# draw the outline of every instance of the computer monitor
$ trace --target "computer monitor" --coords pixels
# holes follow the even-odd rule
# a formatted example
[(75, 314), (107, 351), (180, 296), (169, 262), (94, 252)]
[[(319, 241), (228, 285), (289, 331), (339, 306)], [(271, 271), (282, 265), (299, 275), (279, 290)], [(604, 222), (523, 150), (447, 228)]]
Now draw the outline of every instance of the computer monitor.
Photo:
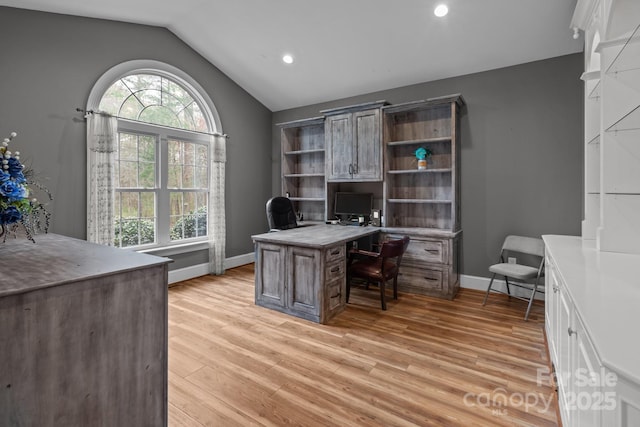
[(373, 193), (368, 193), (338, 192), (335, 195), (335, 200), (334, 211), (336, 215), (347, 217), (353, 217), (364, 216), (368, 218), (370, 216), (373, 205)]

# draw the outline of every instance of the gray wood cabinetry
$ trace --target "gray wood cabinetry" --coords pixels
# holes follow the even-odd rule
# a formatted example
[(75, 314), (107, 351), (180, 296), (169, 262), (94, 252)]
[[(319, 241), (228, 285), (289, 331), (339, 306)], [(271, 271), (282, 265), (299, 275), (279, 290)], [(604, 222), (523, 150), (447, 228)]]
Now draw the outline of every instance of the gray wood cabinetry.
[[(460, 94), (446, 96), (388, 106), (384, 100), (320, 111), (324, 117), (296, 121), (282, 124), (282, 146), (283, 192), (288, 192), (306, 219), (323, 220), (333, 216), (334, 195), (338, 191), (358, 191), (359, 186), (367, 188), (366, 192), (382, 192), (383, 230), (395, 236), (407, 234), (412, 239), (399, 282), (401, 291), (453, 298), (459, 287), (458, 256), (461, 237), (460, 222), (460, 115), (466, 103)], [(265, 305), (284, 308), (288, 302), (275, 301), (272, 294), (282, 297), (282, 289), (272, 290), (268, 286), (255, 298)], [(426, 168), (418, 168), (415, 152), (420, 146), (432, 152)], [(284, 263), (270, 265), (265, 254), (264, 268), (283, 268)], [(323, 294), (323, 304), (330, 300)], [(335, 304), (344, 304), (334, 298)], [(324, 218), (319, 214), (324, 208)], [(340, 295), (334, 285), (335, 295)]]
[(309, 119), (300, 120), (278, 124), (281, 130), (282, 195), (288, 194), (293, 203), (295, 210), (301, 214), (306, 220), (319, 221), (324, 221), (326, 216), (325, 198), (325, 137), (324, 132), (325, 128), (323, 116)]
[(383, 160), (381, 138), (381, 108), (387, 102), (379, 101), (352, 106), (320, 111), (325, 115), (326, 161), (326, 176), (328, 181), (336, 182), (353, 180), (362, 181), (382, 181)]
[(255, 299), (256, 304), (319, 323), (324, 323), (343, 310), (346, 302), (346, 243), (364, 236), (378, 233), (380, 229), (372, 227), (346, 227), (335, 225), (316, 225), (253, 236), (256, 254)]
[(381, 238), (396, 239), (404, 235), (409, 235), (411, 240), (403, 259), (398, 279), (398, 291), (446, 298), (451, 300), (459, 290), (459, 273), (458, 266), (460, 233), (436, 232), (426, 230), (386, 228)]
[(0, 426), (167, 426), (167, 259), (94, 244), (57, 235), (36, 235), (36, 245), (29, 241), (8, 239), (0, 248), (3, 255), (3, 267), (0, 279), (0, 382)]
[[(465, 104), (461, 95), (453, 95), (383, 107), (385, 162), (383, 225), (392, 235), (408, 234), (411, 240), (398, 281), (399, 289), (408, 292), (444, 297), (450, 299), (454, 297), (459, 288), (458, 260), (461, 235), (460, 224), (460, 112)], [(426, 169), (418, 169), (415, 153), (420, 146), (431, 151)]]

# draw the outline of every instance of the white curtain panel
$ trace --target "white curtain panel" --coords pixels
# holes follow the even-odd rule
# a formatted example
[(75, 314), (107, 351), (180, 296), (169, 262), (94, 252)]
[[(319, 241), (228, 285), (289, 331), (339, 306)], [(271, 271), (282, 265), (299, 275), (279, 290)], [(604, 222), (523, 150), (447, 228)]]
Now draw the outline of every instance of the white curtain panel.
[(114, 242), (114, 195), (115, 177), (115, 153), (117, 149), (117, 118), (98, 113), (94, 113), (87, 116), (88, 185), (87, 228), (87, 241), (96, 243), (113, 246)]
[(226, 137), (221, 135), (213, 135), (210, 146), (210, 157), (211, 161), (209, 186), (210, 184), (207, 229), (209, 241), (209, 274), (219, 275), (224, 273), (226, 229), (225, 214), (225, 174), (226, 152)]

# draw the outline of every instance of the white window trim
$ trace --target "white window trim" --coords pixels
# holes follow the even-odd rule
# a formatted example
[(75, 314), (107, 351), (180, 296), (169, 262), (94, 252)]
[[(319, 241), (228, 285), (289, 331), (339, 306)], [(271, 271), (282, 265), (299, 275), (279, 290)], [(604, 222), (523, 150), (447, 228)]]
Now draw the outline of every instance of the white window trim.
[[(136, 74), (150, 74), (162, 76), (177, 82), (189, 91), (190, 95), (198, 102), (211, 133), (222, 135), (223, 131), (219, 115), (211, 99), (201, 85), (185, 72), (169, 64), (160, 61), (146, 60), (134, 60), (121, 63), (107, 70), (96, 82), (91, 91), (87, 102), (86, 111), (98, 111), (101, 100), (107, 90), (117, 81), (126, 76)], [(131, 248), (138, 251), (151, 252), (168, 250), (173, 254), (190, 252), (204, 245), (207, 238), (184, 239), (174, 243), (145, 245), (136, 246)], [(166, 129), (168, 135), (177, 137), (198, 134), (198, 132), (172, 128), (159, 125), (153, 125)], [(133, 130), (137, 127), (135, 121), (119, 118), (119, 122), (126, 123), (126, 129)], [(89, 182), (89, 170), (86, 182)], [(204, 134), (200, 132), (200, 137)]]

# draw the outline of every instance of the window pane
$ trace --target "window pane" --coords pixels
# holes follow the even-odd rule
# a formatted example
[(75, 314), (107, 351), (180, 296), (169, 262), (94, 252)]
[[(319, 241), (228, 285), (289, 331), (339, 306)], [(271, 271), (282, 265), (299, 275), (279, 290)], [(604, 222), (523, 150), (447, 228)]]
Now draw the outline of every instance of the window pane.
[(140, 135), (138, 144), (140, 145), (138, 150), (139, 154), (139, 160), (149, 162), (155, 162), (155, 149), (156, 143), (154, 136), (144, 135)]
[(146, 193), (141, 193), (140, 198), (140, 204), (141, 216), (146, 218), (153, 219), (155, 218), (155, 194), (150, 192), (144, 192)]
[(135, 188), (139, 187), (152, 189), (156, 187), (156, 140), (154, 136), (120, 132), (116, 166), (118, 181), (117, 188)]
[(197, 167), (199, 168), (195, 168), (195, 180), (194, 187), (203, 189), (208, 187), (208, 170), (207, 168)]
[(118, 113), (119, 117), (127, 118), (137, 120), (140, 113), (144, 107), (135, 96), (131, 95), (128, 98), (123, 100)]
[(155, 163), (139, 163), (139, 183), (140, 187), (149, 189), (154, 188), (155, 184)]
[(194, 188), (194, 175), (195, 171), (193, 166), (189, 165), (185, 165), (182, 170), (182, 188)]
[(137, 163), (129, 161), (121, 161), (119, 165), (119, 182), (118, 186), (122, 188), (135, 188), (137, 185), (137, 176), (138, 172), (137, 167)]
[(121, 214), (123, 218), (139, 218), (139, 193), (135, 192), (121, 192)]
[(202, 144), (197, 144), (196, 147), (196, 160), (194, 164), (197, 166), (207, 168), (208, 166), (208, 147)]
[(118, 158), (121, 160), (130, 160), (137, 161), (138, 151), (137, 135), (133, 134), (123, 133), (119, 133), (119, 147)]
[(182, 128), (181, 123), (173, 112), (169, 109), (164, 106), (155, 105), (149, 106), (144, 109), (139, 116), (139, 120), (141, 121), (179, 128)]
[(147, 90), (142, 90), (136, 93), (136, 96), (145, 107), (162, 105), (161, 99), (162, 93), (160, 90), (150, 89), (145, 89)]
[(182, 209), (183, 203), (183, 197), (182, 199), (183, 194), (180, 192), (170, 192), (170, 216), (181, 216), (183, 211)]
[(170, 236), (171, 240), (175, 240), (207, 236), (207, 192), (171, 192), (171, 227)]
[(126, 247), (153, 243), (156, 241), (155, 232), (156, 219), (155, 214), (155, 194), (151, 192), (133, 192), (121, 191), (116, 193), (115, 228), (115, 244), (120, 247)]
[(181, 188), (182, 167), (178, 165), (170, 165), (168, 169), (168, 188)]

